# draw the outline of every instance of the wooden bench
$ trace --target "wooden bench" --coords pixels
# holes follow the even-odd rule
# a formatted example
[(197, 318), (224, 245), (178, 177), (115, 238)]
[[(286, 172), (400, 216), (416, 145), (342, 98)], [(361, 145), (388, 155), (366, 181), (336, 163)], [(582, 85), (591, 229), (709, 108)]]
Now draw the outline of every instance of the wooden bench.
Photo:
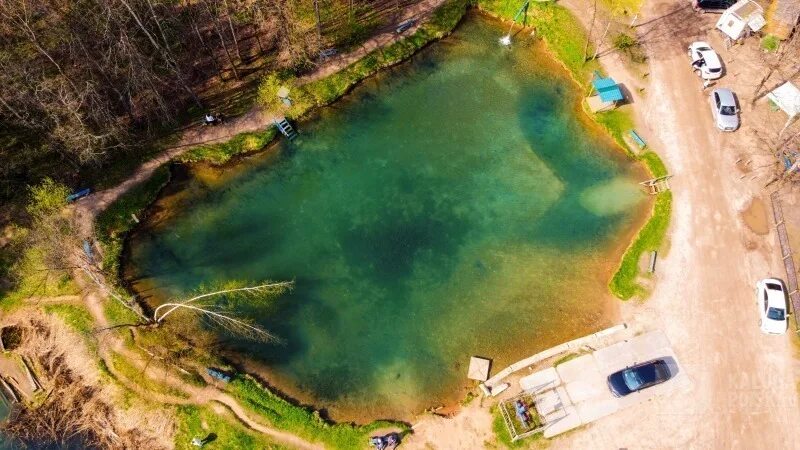
[(630, 130), (629, 133), (630, 136), (633, 140), (639, 147), (641, 149), (645, 149), (647, 146), (646, 142), (637, 134), (635, 130)]

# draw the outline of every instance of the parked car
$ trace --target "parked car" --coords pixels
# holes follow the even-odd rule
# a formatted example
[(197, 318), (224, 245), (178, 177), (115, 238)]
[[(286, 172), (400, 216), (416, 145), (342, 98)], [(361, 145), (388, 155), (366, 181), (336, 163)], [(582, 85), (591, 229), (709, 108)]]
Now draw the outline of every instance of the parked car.
[(708, 12), (721, 13), (728, 9), (738, 1), (736, 0), (692, 0), (693, 8), (697, 11), (704, 13)]
[(702, 41), (698, 41), (691, 44), (688, 48), (688, 53), (691, 59), (692, 66), (701, 78), (711, 80), (720, 78), (723, 74), (721, 61), (718, 55), (708, 43)]
[(788, 321), (787, 296), (786, 290), (782, 281), (778, 279), (770, 278), (759, 281), (756, 285), (757, 302), (759, 313), (759, 325), (762, 332), (768, 334), (784, 334), (787, 330)]
[(616, 397), (623, 397), (635, 392), (637, 392), (662, 383), (670, 379), (672, 374), (665, 359), (656, 359), (623, 369), (608, 376), (607, 381), (611, 393)]
[(712, 90), (709, 100), (711, 105), (712, 112), (717, 128), (723, 131), (735, 131), (739, 126), (738, 108), (736, 102), (735, 95), (731, 90), (722, 88)]

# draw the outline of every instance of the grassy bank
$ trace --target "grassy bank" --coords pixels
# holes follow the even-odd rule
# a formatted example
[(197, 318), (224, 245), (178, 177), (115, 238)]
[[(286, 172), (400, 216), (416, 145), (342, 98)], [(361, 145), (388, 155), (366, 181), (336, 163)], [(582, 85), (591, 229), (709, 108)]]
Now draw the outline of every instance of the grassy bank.
[[(554, 56), (563, 63), (580, 85), (585, 87), (590, 80), (592, 72), (600, 68), (596, 61), (585, 62), (583, 50), (586, 42), (586, 33), (581, 23), (566, 9), (554, 3), (532, 3), (528, 10), (526, 26), (535, 28), (537, 35), (543, 39)], [(609, 284), (610, 291), (618, 297), (625, 300), (644, 293), (644, 288), (636, 281), (639, 275), (638, 264), (643, 253), (658, 249), (662, 245), (669, 224), (672, 202), (672, 193), (666, 192), (657, 196), (651, 216), (626, 251), (618, 269)], [(643, 163), (654, 178), (668, 174), (663, 162), (655, 152), (647, 151), (637, 156), (629, 149), (623, 138), (624, 134), (634, 128), (634, 121), (629, 112), (623, 109), (617, 109), (612, 111), (591, 115), (599, 124), (603, 126), (615, 141), (629, 156)], [(512, 19), (518, 10), (519, 4), (505, 0), (478, 0), (477, 4), (483, 10), (505, 19)], [(615, 6), (620, 6), (620, 11), (637, 11), (639, 2), (632, 0), (628, 2), (613, 2)], [(592, 54), (594, 50), (590, 47), (587, 53)]]
[[(650, 218), (642, 228), (624, 254), (617, 270), (610, 281), (609, 286), (610, 291), (620, 299), (627, 300), (637, 295), (646, 295), (645, 289), (636, 281), (639, 275), (639, 263), (643, 254), (658, 250), (663, 243), (670, 220), (672, 204), (672, 192), (665, 192), (657, 195)], [(618, 109), (613, 111), (594, 114), (595, 118), (630, 156), (640, 161), (645, 166), (652, 177), (660, 177), (668, 174), (667, 168), (657, 153), (647, 150), (637, 156), (631, 151), (623, 138), (624, 134), (634, 128), (634, 122), (628, 111)]]
[(642, 295), (646, 293), (644, 289), (637, 281), (639, 274), (639, 262), (643, 254), (659, 249), (666, 235), (671, 213), (672, 201), (672, 193), (668, 191), (657, 195), (652, 214), (648, 221), (639, 232), (631, 245), (627, 249), (617, 270), (609, 284), (610, 291), (620, 299), (627, 300), (636, 295)]
[(75, 331), (85, 336), (92, 333), (94, 325), (93, 319), (89, 312), (82, 306), (67, 304), (52, 304), (44, 306), (43, 310), (48, 314), (53, 314), (61, 318), (63, 322)]
[(126, 192), (99, 214), (96, 221), (96, 236), (103, 250), (103, 268), (109, 281), (116, 285), (119, 281), (118, 277), (120, 265), (120, 258), (125, 237), (135, 223), (131, 215), (136, 215), (140, 220), (144, 209), (154, 202), (159, 192), (170, 179), (169, 167), (165, 164), (158, 168), (149, 179)]
[[(537, 36), (543, 39), (547, 45), (548, 49), (571, 73), (577, 82), (583, 87), (587, 84), (593, 71), (599, 68), (599, 64), (594, 60), (586, 62), (584, 58), (584, 50), (587, 35), (580, 21), (565, 8), (553, 2), (542, 3), (532, 2), (528, 9), (525, 25), (534, 29)], [(512, 20), (518, 11), (522, 2), (511, 2), (507, 0), (477, 0), (477, 4), (480, 9), (490, 14), (506, 20)], [(593, 54), (593, 47), (589, 45), (588, 52), (589, 56)]]
[(176, 407), (176, 416), (177, 428), (174, 441), (176, 449), (193, 450), (198, 448), (191, 444), (192, 439), (197, 438), (204, 439), (209, 438), (208, 448), (251, 449), (282, 449), (287, 448), (277, 444), (262, 434), (249, 430), (234, 418), (226, 414), (219, 414), (207, 407), (185, 406)]
[(206, 162), (217, 165), (228, 163), (234, 156), (255, 152), (260, 150), (267, 146), (275, 137), (277, 132), (273, 126), (268, 125), (266, 129), (262, 131), (240, 133), (227, 141), (214, 144), (203, 145), (193, 148), (179, 157), (178, 160), (185, 163)]
[(322, 418), (317, 411), (294, 405), (258, 383), (250, 377), (245, 375), (236, 377), (229, 385), (228, 390), (235, 397), (248, 409), (262, 418), (273, 427), (286, 431), (313, 442), (318, 442), (332, 449), (363, 449), (371, 432), (379, 429), (394, 428), (404, 431), (408, 430), (407, 425), (398, 422), (378, 421), (363, 426), (346, 423), (333, 424)]
[(264, 78), (259, 90), (259, 101), (264, 107), (275, 110), (283, 109), (277, 94), (281, 86), (289, 87), (293, 105), (284, 111), (287, 117), (297, 119), (305, 115), (314, 108), (327, 105), (344, 95), (359, 82), (383, 69), (402, 62), (427, 44), (448, 35), (459, 22), (465, 13), (468, 4), (468, 0), (448, 0), (432, 14), (431, 19), (422, 25), (412, 34), (389, 45), (372, 51), (361, 59), (341, 70), (322, 79), (301, 85), (295, 75), (288, 73), (274, 73)]

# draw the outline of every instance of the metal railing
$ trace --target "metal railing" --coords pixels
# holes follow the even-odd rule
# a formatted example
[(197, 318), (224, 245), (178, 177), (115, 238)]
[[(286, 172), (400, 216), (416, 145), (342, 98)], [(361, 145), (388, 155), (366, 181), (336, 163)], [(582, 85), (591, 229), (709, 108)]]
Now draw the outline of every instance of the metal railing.
[(798, 292), (797, 269), (794, 263), (788, 235), (784, 220), (778, 192), (776, 191), (770, 195), (772, 205), (774, 221), (781, 250), (781, 257), (785, 268), (789, 293), (789, 297), (795, 318), (796, 331), (800, 331), (800, 323), (796, 314), (800, 309), (800, 292)]

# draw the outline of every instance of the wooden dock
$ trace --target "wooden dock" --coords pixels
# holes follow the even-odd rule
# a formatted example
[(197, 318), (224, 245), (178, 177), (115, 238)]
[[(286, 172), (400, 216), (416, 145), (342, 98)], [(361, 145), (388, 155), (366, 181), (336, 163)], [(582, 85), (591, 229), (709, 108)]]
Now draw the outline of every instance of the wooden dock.
[[(773, 211), (773, 216), (781, 249), (781, 255), (785, 268), (787, 280), (787, 284), (792, 310), (791, 312), (795, 314), (800, 311), (800, 292), (798, 292), (797, 269), (794, 263), (789, 240), (782, 212), (779, 196), (776, 190), (770, 195)], [(796, 331), (800, 329), (800, 325), (798, 325), (797, 316), (795, 315)]]
[(669, 180), (673, 175), (667, 175), (660, 177), (651, 179), (640, 183), (646, 190), (650, 195), (656, 195), (663, 192), (670, 190)]

